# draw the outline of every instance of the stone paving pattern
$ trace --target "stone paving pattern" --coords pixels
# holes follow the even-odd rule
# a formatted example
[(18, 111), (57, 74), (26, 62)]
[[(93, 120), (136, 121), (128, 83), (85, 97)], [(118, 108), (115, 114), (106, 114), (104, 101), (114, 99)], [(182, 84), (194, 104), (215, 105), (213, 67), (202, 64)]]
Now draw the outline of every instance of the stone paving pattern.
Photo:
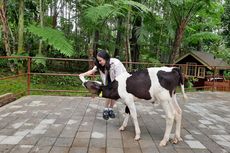
[(176, 145), (168, 143), (166, 147), (159, 147), (158, 145), (163, 136), (165, 127), (165, 116), (163, 111), (159, 105), (149, 103), (145, 101), (138, 101), (136, 104), (141, 132), (141, 141), (134, 141), (134, 129), (131, 119), (126, 130), (121, 133), (118, 129), (123, 120), (124, 114), (124, 103), (117, 101), (115, 108), (116, 118), (106, 121), (102, 119), (102, 112), (104, 104), (104, 99), (100, 98), (80, 97), (44, 96), (27, 96), (17, 100), (14, 102), (0, 108), (0, 152), (3, 153), (92, 153), (225, 153), (230, 152), (230, 94), (226, 92), (196, 92), (192, 93), (187, 93), (189, 100), (185, 103), (183, 102), (180, 94), (178, 94), (178, 100), (180, 105), (183, 110), (182, 131), (182, 138), (185, 140)]

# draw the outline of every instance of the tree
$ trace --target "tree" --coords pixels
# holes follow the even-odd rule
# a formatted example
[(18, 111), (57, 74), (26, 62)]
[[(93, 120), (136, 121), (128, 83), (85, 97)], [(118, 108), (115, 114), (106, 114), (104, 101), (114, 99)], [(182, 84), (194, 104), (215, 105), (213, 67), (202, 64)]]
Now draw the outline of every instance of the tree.
[(172, 47), (170, 56), (169, 63), (174, 63), (177, 57), (178, 53), (182, 40), (185, 30), (185, 29), (187, 25), (190, 21), (196, 14), (197, 12), (203, 8), (208, 6), (210, 4), (210, 0), (180, 0), (176, 1), (172, 0), (170, 0), (168, 1), (172, 12), (172, 16), (173, 16), (176, 23), (176, 29), (175, 36)]
[[(139, 32), (138, 32), (142, 25), (142, 18), (140, 14), (137, 13), (133, 15), (133, 24), (131, 32), (130, 46), (131, 50), (131, 58), (133, 62), (138, 62), (139, 60), (140, 49), (140, 45), (139, 45), (138, 41), (140, 34)], [(137, 9), (139, 8), (132, 7), (133, 11), (138, 11)], [(142, 1), (138, 0), (137, 2), (141, 2)]]
[(123, 32), (122, 28), (123, 18), (122, 16), (118, 16), (117, 19), (117, 31), (116, 35), (115, 48), (113, 56), (116, 57), (118, 57), (120, 54), (121, 47), (122, 37), (122, 30)]
[[(82, 1), (76, 0), (42, 0), (44, 4), (40, 7), (41, 0), (37, 1), (33, 0), (24, 0), (24, 26), (25, 30), (21, 30), (20, 21), (18, 8), (23, 8), (19, 6), (23, 0), (12, 0), (7, 2), (7, 8), (5, 8), (7, 19), (1, 18), (1, 25), (3, 38), (0, 49), (14, 54), (15, 48), (22, 46), (20, 42), (24, 39), (24, 46), (29, 55), (34, 56), (41, 52), (46, 56), (74, 56), (78, 58), (90, 58), (92, 49), (95, 51), (102, 49), (108, 50), (114, 57), (118, 56), (122, 61), (147, 61), (153, 63), (164, 62), (162, 63), (172, 62), (179, 54), (184, 53), (189, 50), (202, 50), (210, 52), (217, 52), (220, 46), (224, 46), (220, 33), (223, 28), (224, 40), (229, 42), (229, 33), (227, 33), (229, 18), (227, 7), (229, 3), (227, 0), (224, 5), (226, 9), (225, 13), (222, 18), (224, 23), (222, 28), (219, 20), (222, 7), (214, 4), (220, 1), (200, 0), (169, 0), (157, 1), (153, 0), (149, 1), (137, 0), (95, 0), (97, 1), (87, 0)], [(43, 47), (38, 47), (41, 38)], [(3, 49), (7, 43), (10, 49)], [(18, 38), (24, 33), (24, 38)], [(7, 33), (6, 28), (8, 31), (7, 38), (5, 34)], [(40, 25), (43, 20), (43, 27)], [(5, 2), (5, 0), (0, 1)]]
[[(150, 12), (150, 11), (146, 6), (134, 1), (121, 0), (119, 1), (115, 1), (108, 3), (102, 3), (90, 5), (84, 10), (85, 12), (85, 25), (87, 22), (87, 28), (89, 28), (89, 31), (96, 31), (103, 26), (108, 22), (114, 26), (114, 22), (109, 22), (110, 20), (117, 19), (116, 22), (120, 22), (122, 18), (126, 20), (123, 24), (125, 24), (126, 30), (124, 37), (127, 39), (125, 39), (126, 49), (127, 61), (133, 61), (131, 60), (130, 47), (130, 40), (132, 23), (135, 23), (131, 19), (135, 18), (135, 22), (138, 21), (140, 24), (140, 20), (135, 17), (133, 16), (138, 13), (140, 17), (142, 13), (143, 14), (146, 14)], [(137, 40), (138, 36), (136, 32), (137, 26), (138, 25), (136, 25), (133, 30), (133, 36), (132, 40), (135, 45), (137, 44)], [(133, 50), (133, 55), (136, 55), (135, 60), (139, 59), (139, 54), (135, 54), (139, 51)], [(118, 43), (121, 36), (117, 33), (117, 41)], [(113, 54), (118, 56), (117, 52)], [(96, 43), (96, 40), (92, 42)], [(133, 9), (131, 8), (135, 8), (135, 10)], [(118, 19), (119, 16), (119, 21)]]
[(226, 0), (224, 4), (224, 12), (222, 16), (223, 35), (226, 42), (226, 45), (229, 49), (230, 47), (230, 14), (229, 16), (230, 12), (230, 1)]
[(222, 38), (220, 34), (221, 30), (221, 17), (224, 11), (222, 4), (219, 2), (211, 2), (209, 7), (207, 8), (209, 9), (203, 9), (198, 12), (197, 12), (196, 16), (191, 19), (190, 23), (187, 25), (188, 27), (185, 32), (185, 38), (183, 42), (183, 47), (184, 49), (202, 51), (210, 52), (214, 52), (214, 46), (218, 47), (222, 42)]
[[(40, 10), (39, 8), (40, 11), (39, 15), (40, 13), (40, 27), (43, 28), (44, 22), (43, 24), (44, 20), (43, 22), (44, 18), (43, 20), (44, 16), (43, 7), (43, 0), (39, 0), (39, 6)], [(42, 56), (42, 39), (40, 39), (39, 44), (39, 51), (38, 52), (39, 56)]]
[(3, 37), (4, 44), (7, 57), (8, 56), (12, 55), (11, 54), (10, 44), (9, 39), (9, 28), (7, 16), (6, 11), (6, 1), (4, 0), (0, 0), (0, 17), (2, 25)]
[[(74, 50), (72, 45), (70, 42), (65, 36), (64, 32), (62, 32), (60, 27), (55, 27), (57, 26), (53, 24), (57, 22), (56, 21), (50, 20), (49, 16), (45, 13), (47, 10), (47, 6), (53, 7), (54, 4), (56, 9), (56, 4), (52, 3), (57, 1), (56, 0), (47, 2), (47, 0), (45, 4), (43, 0), (39, 0), (39, 15), (40, 19), (39, 20), (37, 19), (36, 21), (39, 26), (35, 24), (30, 24), (27, 28), (30, 33), (38, 37), (35, 37), (36, 39), (39, 37), (40, 38), (38, 51), (36, 51), (35, 55), (40, 57), (43, 56), (47, 56), (42, 54), (46, 51), (46, 52), (55, 51), (51, 49), (50, 50), (51, 46), (62, 54), (69, 57), (74, 55)], [(39, 62), (43, 64), (44, 66), (45, 62), (46, 61), (38, 60), (36, 61)], [(44, 52), (42, 52), (45, 45), (47, 45), (48, 46)], [(61, 8), (64, 7), (63, 1), (61, 1)], [(54, 9), (54, 13), (58, 10)], [(53, 16), (52, 12), (52, 10), (50, 16)], [(54, 19), (53, 17), (51, 18)]]
[(19, 0), (19, 13), (18, 28), (18, 53), (19, 55), (24, 53), (25, 52), (24, 49), (24, 0)]

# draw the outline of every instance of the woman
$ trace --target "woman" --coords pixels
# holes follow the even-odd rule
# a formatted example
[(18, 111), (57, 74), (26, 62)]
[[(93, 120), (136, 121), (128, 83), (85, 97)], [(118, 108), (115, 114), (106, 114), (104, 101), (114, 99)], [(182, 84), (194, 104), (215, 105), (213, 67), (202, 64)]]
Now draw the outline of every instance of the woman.
[[(124, 72), (126, 72), (126, 70), (124, 66), (121, 62), (121, 61), (115, 58), (110, 58), (110, 55), (105, 51), (100, 51), (99, 53), (98, 51), (95, 61), (95, 66), (90, 70), (84, 73), (82, 73), (78, 76), (88, 76), (93, 74), (98, 71), (100, 72), (100, 74), (102, 81), (104, 85), (108, 85), (119, 75)], [(110, 118), (115, 118), (115, 115), (113, 111), (113, 107), (115, 103), (115, 101), (111, 99), (106, 99), (105, 107), (103, 113), (103, 117), (106, 121), (107, 120)]]

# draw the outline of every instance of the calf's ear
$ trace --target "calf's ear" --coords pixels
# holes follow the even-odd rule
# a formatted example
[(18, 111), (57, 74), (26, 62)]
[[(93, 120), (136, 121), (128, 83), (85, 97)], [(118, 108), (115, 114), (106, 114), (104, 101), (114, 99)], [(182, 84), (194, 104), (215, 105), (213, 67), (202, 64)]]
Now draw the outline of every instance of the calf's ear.
[(95, 89), (100, 90), (101, 89), (101, 85), (97, 83), (95, 83), (94, 86)]
[(91, 81), (88, 81), (84, 83), (84, 86), (91, 92), (89, 93), (96, 94), (99, 92), (99, 91), (101, 87), (101, 85), (95, 82)]
[(101, 89), (101, 85), (97, 83), (95, 83), (91, 86), (91, 90), (92, 92), (91, 93), (99, 95), (97, 94), (99, 93)]
[(87, 87), (87, 82), (85, 82), (83, 83), (82, 84), (86, 89)]

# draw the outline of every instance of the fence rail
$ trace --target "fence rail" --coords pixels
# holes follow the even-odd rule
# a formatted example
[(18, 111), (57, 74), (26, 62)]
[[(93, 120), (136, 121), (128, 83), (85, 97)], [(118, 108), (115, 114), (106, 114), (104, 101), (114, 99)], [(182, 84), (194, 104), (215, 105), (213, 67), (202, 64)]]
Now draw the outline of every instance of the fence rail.
[[(14, 94), (20, 94), (25, 93), (29, 95), (33, 92), (54, 92), (61, 93), (59, 92), (78, 93), (87, 93), (89, 92), (83, 89), (82, 90), (62, 89), (56, 89), (34, 88), (31, 87), (31, 80), (35, 76), (43, 76), (72, 77), (76, 77), (80, 83), (78, 76), (80, 72), (78, 70), (80, 69), (81, 72), (85, 71), (91, 67), (92, 69), (92, 60), (86, 59), (77, 59), (55, 58), (40, 57), (18, 56), (0, 56), (0, 60), (6, 59), (9, 63), (11, 59), (18, 60), (22, 60), (23, 68), (23, 72), (11, 74), (10, 76), (0, 76), (0, 81), (12, 79), (17, 79), (21, 77), (25, 77), (26, 81), (25, 82), (25, 91), (19, 91)], [(203, 74), (197, 70), (202, 70), (203, 65), (198, 65), (176, 64), (178, 65), (172, 64), (161, 64), (157, 63), (139, 62), (123, 62), (125, 66), (133, 66), (133, 70), (141, 69), (154, 66), (177, 66), (181, 68), (184, 73), (185, 77), (190, 78), (195, 77), (192, 75), (197, 75), (196, 77), (201, 78)], [(215, 73), (214, 74), (203, 78), (213, 78), (213, 81), (204, 84), (203, 86), (193, 87), (194, 90), (211, 90), (213, 91), (222, 89), (220, 83), (215, 83), (217, 82)], [(44, 60), (52, 66), (48, 70), (54, 72), (37, 72), (32, 69), (34, 69), (33, 65), (38, 58)], [(219, 69), (227, 70), (226, 69), (230, 70), (230, 67), (221, 67), (217, 66), (213, 67), (211, 71), (215, 72), (218, 68)], [(228, 81), (226, 86), (223, 82), (223, 90), (230, 91), (230, 84)], [(96, 79), (97, 75), (94, 75), (92, 77)], [(126, 67), (128, 71), (131, 68)], [(56, 73), (57, 70), (60, 73)], [(190, 90), (187, 87), (186, 90)], [(3, 72), (0, 71), (0, 73), (5, 73)], [(0, 84), (1, 86), (1, 81)], [(80, 87), (75, 87), (78, 88)]]

